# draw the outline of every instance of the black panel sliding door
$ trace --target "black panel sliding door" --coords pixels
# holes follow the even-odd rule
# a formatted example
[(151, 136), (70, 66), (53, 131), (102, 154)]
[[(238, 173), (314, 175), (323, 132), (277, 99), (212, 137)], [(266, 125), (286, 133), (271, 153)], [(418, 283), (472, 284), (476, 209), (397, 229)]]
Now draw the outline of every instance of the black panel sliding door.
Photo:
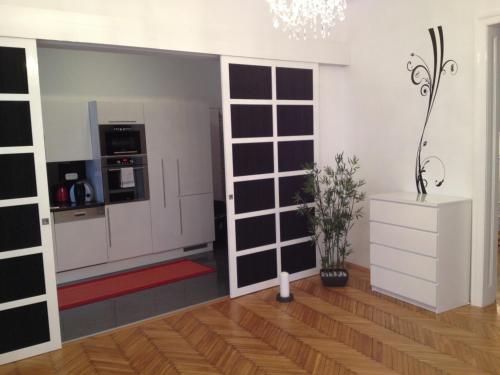
[(288, 271), (292, 280), (318, 273), (318, 256), (310, 241), (306, 220), (298, 214), (295, 197), (305, 182), (304, 166), (317, 160), (318, 113), (317, 64), (298, 63), (228, 57), (223, 56), (221, 60), (224, 125), (224, 146), (225, 152), (230, 282), (231, 298), (279, 284), (279, 272)]
[(36, 40), (0, 38), (0, 243), (0, 365), (60, 348), (59, 315), (57, 301), (52, 236), (50, 222), (48, 188), (46, 177), (45, 156), (41, 115), (41, 105), (36, 48)]

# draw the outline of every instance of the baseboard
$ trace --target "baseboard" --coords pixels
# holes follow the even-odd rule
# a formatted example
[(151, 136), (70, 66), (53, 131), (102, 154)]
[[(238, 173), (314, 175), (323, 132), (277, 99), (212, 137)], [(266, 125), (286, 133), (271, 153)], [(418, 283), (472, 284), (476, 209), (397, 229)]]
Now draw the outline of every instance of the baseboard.
[(112, 273), (144, 266), (152, 264), (180, 258), (193, 255), (211, 251), (213, 250), (213, 243), (208, 243), (206, 247), (201, 248), (185, 252), (183, 248), (163, 252), (154, 254), (150, 254), (133, 258), (113, 262), (62, 272), (56, 274), (57, 284), (62, 284), (99, 276)]

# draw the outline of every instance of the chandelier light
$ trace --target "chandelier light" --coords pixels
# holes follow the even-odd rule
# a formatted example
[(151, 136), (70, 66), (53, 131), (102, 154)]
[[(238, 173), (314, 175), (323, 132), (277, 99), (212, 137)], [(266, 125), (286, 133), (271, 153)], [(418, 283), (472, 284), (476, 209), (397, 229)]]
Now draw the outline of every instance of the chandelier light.
[(296, 39), (306, 39), (308, 32), (312, 34), (314, 38), (320, 37), (325, 38), (330, 37), (332, 28), (335, 26), (337, 21), (345, 20), (346, 0), (267, 0), (273, 17), (273, 26), (277, 29), (281, 27), (282, 31), (288, 32), (290, 37)]

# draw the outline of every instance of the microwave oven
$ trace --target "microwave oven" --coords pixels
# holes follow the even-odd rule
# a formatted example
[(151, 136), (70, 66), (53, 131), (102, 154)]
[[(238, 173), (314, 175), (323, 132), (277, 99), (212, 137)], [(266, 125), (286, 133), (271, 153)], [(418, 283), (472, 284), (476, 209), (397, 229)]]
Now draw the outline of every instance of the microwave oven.
[(99, 133), (101, 156), (114, 156), (140, 154), (146, 154), (145, 128), (143, 124), (125, 125), (115, 124), (117, 125), (99, 125)]

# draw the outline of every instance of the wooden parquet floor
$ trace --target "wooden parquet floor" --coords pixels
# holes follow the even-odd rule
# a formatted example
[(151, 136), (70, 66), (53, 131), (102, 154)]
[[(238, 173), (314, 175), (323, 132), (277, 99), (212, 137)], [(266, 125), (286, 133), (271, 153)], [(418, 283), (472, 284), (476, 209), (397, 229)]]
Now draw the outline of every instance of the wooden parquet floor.
[(61, 350), (0, 367), (0, 375), (9, 374), (198, 374), (370, 374), (500, 374), (500, 318), (496, 304), (483, 309), (467, 306), (443, 314), (437, 315), (371, 291), (368, 271), (352, 267), (349, 285), (345, 288), (324, 288), (317, 276), (292, 283), (295, 302), (283, 305), (275, 301), (276, 288), (231, 300), (227, 299), (182, 311), (77, 341), (65, 344)]

